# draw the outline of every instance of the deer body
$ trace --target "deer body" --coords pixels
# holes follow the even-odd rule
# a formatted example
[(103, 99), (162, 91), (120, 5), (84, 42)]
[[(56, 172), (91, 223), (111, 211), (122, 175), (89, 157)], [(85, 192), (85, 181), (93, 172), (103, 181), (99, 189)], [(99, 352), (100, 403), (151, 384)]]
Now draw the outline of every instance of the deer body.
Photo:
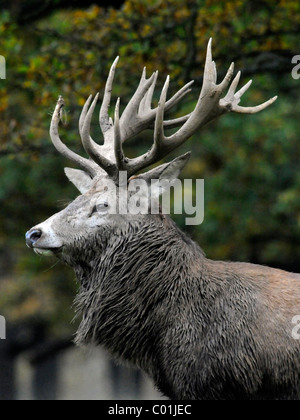
[[(197, 105), (191, 114), (174, 120), (164, 121), (164, 113), (177, 103), (189, 90), (190, 82), (170, 99), (166, 100), (169, 77), (166, 82), (157, 108), (152, 109), (151, 104), (157, 73), (147, 80), (144, 71), (139, 86), (120, 118), (118, 100), (113, 121), (108, 115), (108, 111), (116, 62), (112, 66), (105, 89), (104, 99), (100, 111), (100, 123), (105, 143), (100, 146), (90, 137), (90, 124), (98, 96), (91, 104), (91, 96), (86, 102), (79, 121), (79, 130), (83, 145), (91, 159), (82, 158), (67, 148), (58, 137), (58, 126), (64, 102), (60, 96), (52, 118), (50, 133), (54, 145), (58, 151), (80, 166), (81, 170), (66, 168), (66, 175), (82, 193), (68, 207), (26, 233), (26, 243), (38, 254), (55, 255), (75, 270), (81, 287), (75, 301), (82, 318), (75, 341), (80, 344), (94, 343), (103, 345), (117, 358), (139, 367), (150, 375), (159, 389), (172, 399), (300, 399), (300, 341), (292, 337), (292, 318), (300, 314), (300, 275), (246, 263), (215, 262), (207, 259), (199, 246), (180, 230), (170, 218), (163, 214), (112, 212), (114, 198), (120, 203), (123, 190), (131, 196), (132, 182), (143, 181), (155, 199), (163, 192), (166, 180), (174, 182), (189, 158), (187, 154), (142, 174), (135, 175), (146, 167), (156, 162), (181, 144), (199, 128), (211, 120), (229, 111), (248, 113), (258, 112), (270, 105), (276, 98), (255, 107), (243, 107), (238, 104), (250, 81), (236, 93), (240, 72), (231, 83), (233, 64), (221, 84), (216, 84), (217, 73), (211, 57), (211, 40), (208, 46), (203, 85)], [(124, 156), (122, 145), (126, 139), (154, 125), (154, 143), (151, 149), (140, 157), (129, 159)], [(164, 135), (164, 128), (181, 126), (180, 130), (168, 137)], [(126, 182), (119, 182), (118, 171), (127, 172)], [(151, 189), (153, 179), (160, 181)], [(113, 182), (113, 187), (107, 189), (108, 181)], [(228, 88), (227, 94), (222, 98), (223, 93)]]
[[(162, 392), (173, 399), (243, 399), (300, 398), (300, 350), (299, 341), (292, 339), (292, 317), (300, 311), (300, 276), (253, 264), (218, 262), (207, 259), (197, 244), (190, 239), (166, 216), (151, 216), (137, 223), (123, 226), (123, 230), (107, 238), (99, 235), (83, 244), (79, 251), (81, 256), (68, 254), (67, 263), (72, 265), (80, 282), (80, 288), (76, 302), (84, 317), (76, 335), (76, 343), (81, 344), (93, 343), (103, 345), (118, 358), (140, 368), (149, 374)], [(92, 248), (95, 254), (85, 255)]]

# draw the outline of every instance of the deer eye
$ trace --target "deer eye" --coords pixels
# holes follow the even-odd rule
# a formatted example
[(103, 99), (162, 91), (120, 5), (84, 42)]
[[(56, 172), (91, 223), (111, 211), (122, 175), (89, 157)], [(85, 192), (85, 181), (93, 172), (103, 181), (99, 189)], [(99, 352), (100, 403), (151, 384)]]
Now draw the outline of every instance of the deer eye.
[(109, 207), (109, 204), (106, 202), (101, 202), (93, 206), (92, 210), (89, 217), (91, 217), (95, 214), (98, 213), (100, 214), (106, 212)]
[(97, 211), (101, 213), (102, 212), (108, 211), (106, 210), (109, 208), (109, 204), (105, 201), (106, 202), (101, 202), (96, 205)]

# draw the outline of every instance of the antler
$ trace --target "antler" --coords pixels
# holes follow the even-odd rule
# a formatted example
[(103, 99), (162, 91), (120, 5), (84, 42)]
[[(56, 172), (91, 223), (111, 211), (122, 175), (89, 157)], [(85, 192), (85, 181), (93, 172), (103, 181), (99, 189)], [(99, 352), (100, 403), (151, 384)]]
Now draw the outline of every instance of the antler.
[[(59, 140), (57, 127), (59, 120), (54, 112), (52, 120), (50, 134), (55, 147), (65, 156), (77, 163), (93, 177), (100, 167), (117, 183), (119, 170), (127, 171), (128, 177), (157, 162), (183, 143), (199, 129), (212, 120), (227, 112), (247, 113), (251, 114), (261, 111), (273, 103), (278, 98), (276, 96), (260, 105), (252, 107), (243, 107), (239, 105), (242, 95), (247, 91), (251, 84), (251, 80), (244, 86), (236, 92), (240, 77), (239, 71), (231, 83), (234, 70), (234, 62), (229, 68), (226, 75), (221, 83), (217, 84), (217, 73), (215, 63), (212, 59), (211, 47), (212, 39), (208, 42), (202, 89), (197, 103), (193, 112), (183, 117), (168, 121), (164, 121), (164, 115), (188, 93), (193, 82), (189, 82), (167, 101), (167, 93), (169, 85), (169, 75), (164, 85), (157, 108), (152, 109), (151, 105), (158, 74), (158, 72), (153, 73), (149, 79), (146, 78), (146, 69), (144, 69), (138, 88), (126, 107), (121, 117), (119, 116), (120, 99), (118, 99), (115, 109), (114, 121), (109, 117), (108, 112), (110, 103), (113, 80), (118, 58), (113, 62), (106, 84), (104, 97), (100, 111), (100, 125), (104, 138), (104, 143), (101, 147), (90, 137), (90, 128), (92, 116), (98, 99), (98, 93), (91, 104), (92, 96), (89, 97), (82, 111), (79, 123), (79, 130), (84, 148), (92, 160), (84, 159), (71, 151)], [(152, 127), (154, 122), (154, 142), (150, 150), (141, 156), (131, 159), (125, 157), (122, 145), (124, 141), (146, 129)], [(178, 131), (170, 136), (165, 136), (164, 128), (181, 126)], [(227, 94), (222, 97), (227, 88)], [(57, 107), (62, 99), (60, 97)]]

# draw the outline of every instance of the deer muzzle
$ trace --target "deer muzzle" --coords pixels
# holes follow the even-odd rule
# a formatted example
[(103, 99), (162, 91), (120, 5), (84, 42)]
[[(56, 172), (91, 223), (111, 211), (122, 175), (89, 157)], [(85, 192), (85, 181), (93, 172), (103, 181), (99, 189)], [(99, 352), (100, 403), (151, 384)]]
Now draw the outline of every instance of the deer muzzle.
[(53, 256), (57, 254), (60, 251), (61, 247), (46, 247), (39, 243), (40, 240), (42, 240), (43, 232), (41, 229), (35, 228), (31, 228), (25, 235), (26, 240), (26, 244), (29, 248), (33, 249), (36, 254), (44, 256)]

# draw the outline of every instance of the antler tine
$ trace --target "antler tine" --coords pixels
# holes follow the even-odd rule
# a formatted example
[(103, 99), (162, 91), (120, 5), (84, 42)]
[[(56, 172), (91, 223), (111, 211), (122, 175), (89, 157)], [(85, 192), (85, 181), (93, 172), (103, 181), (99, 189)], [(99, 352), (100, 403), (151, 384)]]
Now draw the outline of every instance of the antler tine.
[[(79, 120), (79, 132), (81, 136), (82, 134), (83, 128), (86, 117), (89, 109), (92, 98), (92, 95), (90, 95), (88, 99), (86, 101), (82, 110)], [(93, 144), (93, 147), (98, 150), (99, 154), (100, 152), (100, 151), (103, 147), (95, 142), (90, 135), (90, 143)]]
[(259, 112), (263, 110), (275, 102), (278, 97), (276, 96), (272, 98), (259, 105), (252, 107), (244, 107), (236, 105), (234, 108), (234, 111), (238, 113), (253, 114)]
[(119, 60), (119, 56), (117, 56), (110, 69), (109, 75), (106, 82), (104, 96), (100, 110), (99, 119), (101, 129), (104, 136), (105, 138), (105, 133), (111, 128), (113, 124), (111, 119), (108, 114), (109, 107), (110, 105), (112, 88), (115, 72), (117, 64)]
[(82, 130), (87, 113), (93, 96), (91, 94), (86, 101), (82, 109), (79, 120), (79, 132), (81, 136)]
[(207, 47), (206, 57), (204, 71), (203, 81), (203, 85), (204, 85), (208, 82), (216, 83), (217, 75), (215, 63), (212, 59), (212, 38), (210, 38)]
[(146, 68), (144, 68), (140, 82), (138, 87), (136, 91), (130, 100), (125, 109), (120, 119), (120, 124), (123, 142), (130, 137), (131, 137), (144, 129), (148, 125), (148, 121), (142, 120), (138, 117), (138, 113), (141, 103), (149, 89), (153, 85), (155, 80), (157, 77), (157, 72), (154, 72), (150, 78), (146, 80)]
[[(151, 107), (154, 91), (156, 84), (158, 76), (158, 71), (157, 71), (153, 74), (155, 74), (153, 81), (148, 90), (142, 99), (140, 104), (138, 113), (140, 116), (145, 115), (146, 115), (147, 112), (151, 111)], [(145, 67), (144, 72), (146, 69)]]
[(62, 142), (59, 136), (58, 129), (60, 118), (60, 114), (62, 109), (65, 105), (63, 98), (59, 96), (54, 112), (52, 116), (50, 127), (50, 137), (55, 148), (61, 154), (66, 158), (71, 160), (77, 165), (78, 165), (92, 177), (92, 178), (96, 176), (97, 170), (95, 166), (92, 162), (87, 159), (82, 157), (71, 150)]
[(90, 128), (92, 116), (94, 112), (99, 95), (98, 93), (94, 99), (84, 119), (84, 122), (81, 131), (81, 138), (84, 149), (97, 165), (98, 164), (109, 176), (114, 177), (115, 171), (115, 165), (109, 160), (100, 152), (99, 147), (90, 137)]
[(194, 83), (194, 80), (192, 80), (185, 85), (168, 100), (165, 105), (165, 111), (167, 112), (178, 103), (182, 100), (184, 96), (185, 96), (190, 92), (191, 92), (190, 86)]
[(163, 121), (163, 123), (164, 127), (170, 129), (179, 127), (183, 124), (190, 118), (191, 114), (192, 113), (190, 113), (186, 115), (175, 119), (169, 120), (167, 120)]
[(164, 124), (164, 112), (165, 112), (167, 92), (169, 87), (170, 77), (168, 76), (165, 83), (161, 93), (160, 100), (158, 105), (157, 112), (154, 129), (154, 141), (153, 154), (155, 154), (159, 156), (164, 146), (163, 144), (164, 136), (164, 132), (163, 128)]
[(125, 170), (125, 157), (123, 152), (120, 125), (119, 108), (120, 110), (120, 98), (118, 98), (115, 109), (114, 120), (114, 149), (116, 161), (116, 165), (119, 171), (124, 170)]

